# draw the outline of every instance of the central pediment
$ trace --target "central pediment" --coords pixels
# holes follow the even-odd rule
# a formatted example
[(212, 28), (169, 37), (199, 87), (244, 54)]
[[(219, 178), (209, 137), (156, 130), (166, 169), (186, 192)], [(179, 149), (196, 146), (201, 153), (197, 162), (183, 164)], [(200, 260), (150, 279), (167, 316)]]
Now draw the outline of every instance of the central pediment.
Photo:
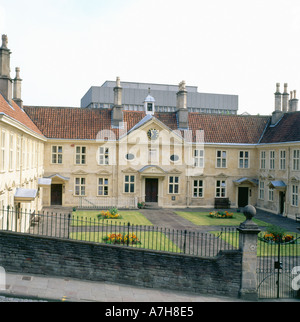
[(165, 176), (167, 174), (165, 170), (164, 170), (158, 166), (148, 165), (150, 166), (146, 166), (139, 170), (142, 176), (150, 175), (153, 176)]

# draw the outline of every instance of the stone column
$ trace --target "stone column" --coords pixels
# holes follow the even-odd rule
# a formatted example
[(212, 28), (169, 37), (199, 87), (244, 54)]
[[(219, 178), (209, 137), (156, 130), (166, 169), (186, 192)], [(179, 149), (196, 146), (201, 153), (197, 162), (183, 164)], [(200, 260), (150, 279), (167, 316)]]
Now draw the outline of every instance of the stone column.
[(258, 225), (253, 222), (252, 219), (256, 214), (256, 209), (252, 206), (246, 206), (244, 212), (247, 219), (244, 223), (242, 223), (238, 229), (240, 236), (239, 240), (240, 244), (240, 249), (242, 253), (242, 272), (241, 281), (240, 298), (245, 300), (254, 301), (258, 301), (257, 282), (257, 251), (258, 235), (260, 231)]

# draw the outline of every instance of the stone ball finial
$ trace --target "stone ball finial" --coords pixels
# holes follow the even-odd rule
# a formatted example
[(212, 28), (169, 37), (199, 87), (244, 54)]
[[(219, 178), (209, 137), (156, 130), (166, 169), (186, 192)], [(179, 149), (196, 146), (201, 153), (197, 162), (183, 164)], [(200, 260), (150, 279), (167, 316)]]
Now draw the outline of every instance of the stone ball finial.
[(257, 213), (256, 210), (256, 208), (254, 207), (255, 206), (249, 205), (245, 207), (244, 210), (244, 214), (249, 221), (253, 219), (253, 217), (255, 217)]

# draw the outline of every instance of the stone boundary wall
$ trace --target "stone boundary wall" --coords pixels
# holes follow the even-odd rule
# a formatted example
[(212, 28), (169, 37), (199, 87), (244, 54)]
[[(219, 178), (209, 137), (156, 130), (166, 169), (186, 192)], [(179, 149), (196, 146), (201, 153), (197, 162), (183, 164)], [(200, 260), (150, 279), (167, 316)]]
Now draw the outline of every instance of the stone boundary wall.
[(238, 297), (241, 286), (242, 254), (240, 251), (222, 251), (217, 258), (202, 258), (190, 256), (127, 248), (123, 247), (57, 239), (25, 235), (8, 232), (0, 232), (0, 265), (9, 273), (34, 274), (46, 276), (71, 278), (84, 280), (109, 282), (156, 289), (172, 290), (224, 296)]

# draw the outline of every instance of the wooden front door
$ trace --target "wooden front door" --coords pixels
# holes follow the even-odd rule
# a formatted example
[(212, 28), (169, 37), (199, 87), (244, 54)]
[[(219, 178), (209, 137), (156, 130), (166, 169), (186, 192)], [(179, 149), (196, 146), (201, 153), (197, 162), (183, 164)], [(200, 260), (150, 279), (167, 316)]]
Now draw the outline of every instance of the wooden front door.
[(238, 198), (238, 207), (246, 207), (248, 205), (249, 201), (249, 188), (245, 187), (239, 187)]
[(146, 202), (158, 202), (158, 179), (146, 179)]
[(61, 206), (62, 204), (62, 196), (63, 188), (62, 184), (54, 184), (52, 185), (51, 186), (51, 205), (54, 206)]

